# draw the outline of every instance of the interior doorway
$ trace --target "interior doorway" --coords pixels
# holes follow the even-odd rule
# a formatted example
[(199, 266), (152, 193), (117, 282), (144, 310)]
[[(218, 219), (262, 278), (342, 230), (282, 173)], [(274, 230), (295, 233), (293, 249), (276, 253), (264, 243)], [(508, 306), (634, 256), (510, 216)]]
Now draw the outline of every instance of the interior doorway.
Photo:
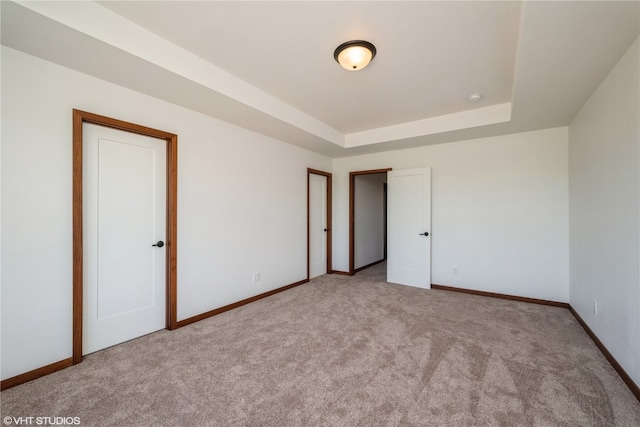
[(386, 260), (387, 254), (386, 226), (387, 218), (386, 212), (387, 208), (386, 175), (390, 168), (350, 172), (349, 199), (349, 271), (350, 275)]
[[(78, 110), (73, 110), (73, 257), (72, 346), (73, 364), (81, 363), (83, 356), (83, 338), (84, 264), (85, 252), (83, 231), (85, 223), (83, 198), (84, 191), (83, 168), (83, 126), (93, 125), (164, 140), (165, 144), (166, 184), (165, 190), (166, 194), (165, 202), (166, 214), (165, 219), (166, 237), (163, 243), (165, 256), (164, 290), (166, 294), (164, 312), (165, 319), (164, 324), (167, 329), (175, 329), (177, 325), (177, 183), (177, 135), (103, 116)], [(150, 248), (153, 242), (148, 242)], [(156, 246), (161, 247), (157, 241)]]
[(311, 279), (332, 272), (332, 174), (309, 168), (307, 172), (307, 278)]

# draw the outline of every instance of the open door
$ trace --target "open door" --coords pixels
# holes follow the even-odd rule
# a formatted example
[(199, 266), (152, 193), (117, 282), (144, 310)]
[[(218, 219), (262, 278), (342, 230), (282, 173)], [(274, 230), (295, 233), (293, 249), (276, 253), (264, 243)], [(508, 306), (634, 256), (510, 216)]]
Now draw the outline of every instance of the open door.
[(431, 242), (431, 169), (427, 167), (418, 169), (398, 170), (388, 171), (388, 237), (387, 282), (430, 289), (431, 285), (431, 268), (430, 264)]

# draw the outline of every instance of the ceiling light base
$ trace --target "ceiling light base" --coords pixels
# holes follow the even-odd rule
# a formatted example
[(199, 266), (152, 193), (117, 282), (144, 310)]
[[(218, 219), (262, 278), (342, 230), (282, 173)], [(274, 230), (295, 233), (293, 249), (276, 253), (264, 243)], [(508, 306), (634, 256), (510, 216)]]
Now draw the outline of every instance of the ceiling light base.
[(345, 69), (351, 71), (358, 71), (366, 67), (376, 55), (377, 51), (374, 45), (369, 42), (361, 40), (354, 40), (343, 43), (334, 50), (334, 59)]

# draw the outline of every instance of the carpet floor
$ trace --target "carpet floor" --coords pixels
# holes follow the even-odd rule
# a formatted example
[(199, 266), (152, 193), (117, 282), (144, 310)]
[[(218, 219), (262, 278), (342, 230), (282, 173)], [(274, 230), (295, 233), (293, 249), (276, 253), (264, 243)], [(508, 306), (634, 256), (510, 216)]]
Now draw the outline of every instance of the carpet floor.
[(640, 404), (567, 309), (436, 290), (425, 290), (386, 283), (383, 263), (352, 276), (326, 275), (287, 291), (171, 332), (163, 330), (87, 356), (83, 363), (0, 393), (2, 417), (79, 417), (82, 426), (594, 426), (640, 426)]

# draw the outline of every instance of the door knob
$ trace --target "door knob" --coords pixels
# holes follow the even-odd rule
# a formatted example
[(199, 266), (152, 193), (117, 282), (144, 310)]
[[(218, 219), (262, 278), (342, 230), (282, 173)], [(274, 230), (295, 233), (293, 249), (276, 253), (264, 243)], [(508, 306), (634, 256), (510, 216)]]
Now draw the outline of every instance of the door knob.
[(427, 232), (425, 232), (418, 235), (422, 236), (429, 236), (429, 233)]
[(160, 248), (164, 246), (164, 242), (160, 240), (156, 243), (151, 246), (159, 247)]

